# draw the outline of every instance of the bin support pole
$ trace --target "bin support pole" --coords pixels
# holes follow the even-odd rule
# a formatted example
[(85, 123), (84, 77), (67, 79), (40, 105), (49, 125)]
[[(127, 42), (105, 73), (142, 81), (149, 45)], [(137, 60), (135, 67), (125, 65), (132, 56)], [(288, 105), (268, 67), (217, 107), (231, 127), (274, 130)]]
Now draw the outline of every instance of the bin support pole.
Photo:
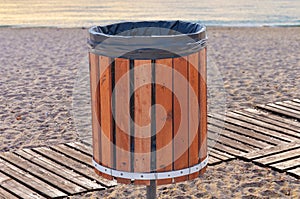
[(156, 199), (156, 184), (155, 180), (150, 180), (150, 184), (151, 185), (147, 186), (147, 199)]

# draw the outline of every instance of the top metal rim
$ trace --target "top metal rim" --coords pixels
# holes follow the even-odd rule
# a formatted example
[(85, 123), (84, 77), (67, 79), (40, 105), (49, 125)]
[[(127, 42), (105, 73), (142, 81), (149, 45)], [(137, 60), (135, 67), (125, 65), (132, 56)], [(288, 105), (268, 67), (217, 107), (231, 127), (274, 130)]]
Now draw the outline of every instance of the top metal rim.
[[(126, 36), (115, 34), (107, 34), (98, 31), (98, 28), (105, 27), (109, 26), (110, 25), (100, 26), (93, 26), (90, 28), (89, 29), (89, 34), (95, 36), (100, 36), (110, 38), (150, 38), (148, 37), (155, 38), (167, 38), (171, 37), (173, 38), (185, 36), (193, 36), (202, 34), (206, 32), (206, 26), (203, 25), (199, 23), (195, 23), (184, 21), (179, 20), (167, 21), (159, 20), (161, 21), (153, 21), (149, 20), (151, 21), (141, 21), (123, 22), (112, 24), (113, 25), (121, 25), (127, 23), (137, 24), (148, 23), (153, 23), (157, 22), (162, 23), (173, 22), (184, 23), (195, 26), (197, 27), (197, 31), (190, 33), (183, 33), (171, 35), (160, 35), (156, 34), (148, 36), (142, 35)], [(168, 27), (159, 27), (157, 28), (166, 28)]]

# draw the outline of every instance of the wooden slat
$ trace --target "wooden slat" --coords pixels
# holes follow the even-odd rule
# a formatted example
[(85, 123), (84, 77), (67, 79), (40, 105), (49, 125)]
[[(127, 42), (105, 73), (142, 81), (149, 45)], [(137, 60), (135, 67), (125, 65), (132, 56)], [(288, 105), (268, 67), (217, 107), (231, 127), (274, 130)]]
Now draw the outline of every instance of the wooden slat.
[(297, 99), (292, 99), (294, 100), (283, 101), (286, 103), (292, 104), (296, 106), (300, 107), (299, 99), (297, 103)]
[(297, 107), (297, 110), (299, 108), (300, 110), (300, 103), (298, 103), (294, 101), (284, 101), (282, 102), (290, 105), (294, 105), (292, 106)]
[[(113, 167), (113, 125), (111, 105), (112, 101), (112, 76), (111, 72), (112, 66), (111, 59), (107, 57), (101, 56), (100, 57), (99, 61), (100, 67), (100, 92), (101, 98), (100, 96), (101, 124), (101, 153), (102, 153), (101, 157), (101, 161), (102, 165), (111, 168)], [(108, 179), (113, 180), (112, 176), (106, 175), (107, 174), (102, 174), (102, 176)]]
[(223, 129), (210, 125), (208, 125), (208, 127), (209, 131), (213, 131), (215, 133), (219, 133), (219, 134), (238, 141), (241, 142), (245, 143), (249, 145), (260, 149), (272, 146), (266, 143), (252, 138), (246, 137), (246, 136), (235, 133), (234, 132)]
[(293, 99), (292, 101), (300, 104), (300, 99)]
[[(135, 129), (134, 130), (135, 135), (134, 142), (134, 172), (150, 172), (151, 150), (151, 110), (151, 70), (151, 60), (134, 60), (134, 87), (135, 85), (134, 101), (135, 105), (134, 114)], [(138, 184), (150, 185), (150, 180), (137, 180), (133, 183)]]
[(75, 158), (76, 160), (88, 165), (93, 166), (91, 157), (89, 155), (82, 153), (81, 152), (71, 148), (65, 145), (58, 145), (57, 146), (53, 146), (49, 147), (51, 148), (70, 157)]
[(296, 137), (298, 133), (294, 131), (293, 131), (283, 128), (258, 120), (250, 117), (245, 116), (241, 114), (233, 112), (227, 112), (226, 115), (232, 118), (236, 119), (249, 123), (268, 129), (275, 130), (275, 131), (284, 133), (284, 135), (290, 137), (290, 139), (294, 141), (298, 140), (299, 139), (294, 137)]
[(16, 165), (20, 168), (34, 176), (41, 179), (49, 184), (50, 184), (55, 187), (68, 194), (73, 194), (82, 192), (87, 191), (86, 189), (80, 186), (79, 186), (72, 182), (53, 173), (49, 171), (22, 158), (12, 153), (8, 152), (0, 154), (0, 157)]
[(275, 164), (271, 164), (270, 166), (283, 170), (288, 170), (288, 169), (296, 166), (300, 166), (300, 157), (297, 158), (281, 162)]
[(279, 127), (293, 131), (294, 131), (294, 136), (297, 131), (296, 136), (300, 138), (300, 134), (297, 132), (300, 132), (300, 128), (291, 124), (291, 120), (288, 124), (282, 121), (283, 120), (279, 121), (274, 118), (270, 118), (266, 116), (266, 113), (263, 117), (262, 115), (257, 113), (258, 111), (254, 109), (243, 109), (245, 110), (233, 111), (236, 113), (247, 116), (247, 117), (251, 117), (251, 118), (259, 120), (270, 124), (275, 125)]
[(211, 140), (208, 140), (208, 146), (211, 148), (217, 149), (218, 150), (229, 154), (235, 156), (241, 156), (245, 154), (245, 153), (241, 151), (231, 147), (224, 145), (221, 143), (217, 141), (213, 144), (211, 144)]
[[(25, 199), (40, 199), (45, 198), (36, 192), (20, 183), (6, 175), (0, 172), (0, 197), (1, 199), (1, 194), (4, 195), (4, 199), (11, 199), (23, 197), (21, 198)], [(4, 188), (14, 193), (17, 197), (11, 194), (4, 190)]]
[(296, 149), (292, 149), (288, 151), (282, 152), (280, 152), (280, 153), (265, 157), (257, 159), (254, 161), (264, 164), (271, 164), (277, 162), (282, 161), (286, 159), (292, 158), (300, 155), (300, 148)]
[(107, 180), (106, 179), (99, 176), (95, 173), (93, 167), (91, 167), (85, 164), (83, 164), (71, 158), (64, 155), (65, 154), (58, 153), (54, 151), (49, 148), (43, 147), (39, 148), (37, 148), (34, 150), (51, 160), (59, 162), (63, 167), (67, 167), (75, 172), (101, 184), (102, 185), (109, 188), (116, 185), (117, 184), (113, 181)]
[(82, 153), (86, 154), (91, 157), (92, 157), (93, 153), (92, 152), (92, 146), (86, 145), (85, 143), (79, 142), (73, 142), (69, 143), (64, 144), (70, 147), (75, 149), (76, 150), (81, 152)]
[[(200, 156), (199, 151), (201, 142), (199, 136), (199, 132), (201, 127), (199, 125), (200, 120), (199, 116), (200, 112), (200, 100), (198, 99), (200, 95), (199, 91), (200, 89), (200, 82), (199, 77), (200, 77), (198, 69), (199, 67), (199, 54), (198, 52), (187, 56), (189, 57), (188, 58), (188, 70), (189, 90), (188, 95), (189, 95), (188, 99), (189, 103), (189, 117), (188, 115), (189, 121), (189, 167), (191, 167), (197, 164), (200, 160)], [(199, 172), (196, 172), (188, 176), (189, 179), (193, 179), (199, 176)]]
[(295, 168), (290, 170), (287, 170), (288, 173), (297, 174), (295, 175), (300, 176), (300, 167)]
[(209, 162), (207, 163), (212, 164), (214, 164), (222, 162), (222, 160), (211, 156), (209, 156)]
[(92, 150), (93, 144), (93, 138), (91, 137), (86, 137), (82, 139), (81, 142), (86, 145), (91, 147)]
[[(249, 129), (254, 130), (262, 134), (264, 134), (270, 137), (267, 139), (271, 140), (270, 139), (271, 136), (272, 137), (279, 139), (286, 142), (291, 142), (295, 140), (294, 138), (280, 133), (275, 131), (271, 130), (258, 126), (252, 124), (236, 119), (228, 117), (225, 118), (226, 122), (234, 123), (232, 124), (238, 125), (245, 128)], [(219, 118), (221, 117), (216, 114), (212, 114), (213, 117), (215, 118)]]
[(296, 121), (294, 120), (296, 119), (286, 118), (279, 115), (272, 114), (271, 112), (266, 112), (266, 110), (258, 109), (254, 109), (250, 108), (252, 109), (244, 109), (245, 111), (250, 112), (256, 115), (259, 115), (263, 117), (268, 118), (275, 121), (283, 123), (287, 125), (291, 128), (293, 129), (290, 129), (298, 132), (300, 128), (300, 122)]
[[(174, 122), (174, 136), (173, 140), (174, 144), (173, 150), (174, 158), (174, 170), (184, 169), (188, 167), (188, 125), (188, 68), (187, 57), (182, 57), (178, 58), (173, 58), (173, 91), (174, 95), (173, 100)], [(185, 181), (188, 180), (188, 176), (184, 176), (182, 177), (174, 178), (175, 182)]]
[(93, 151), (93, 156), (96, 162), (101, 163), (101, 156), (100, 152), (101, 148), (101, 141), (100, 120), (101, 117), (100, 112), (100, 95), (99, 78), (100, 74), (99, 61), (99, 57), (93, 53), (89, 53), (90, 73), (90, 83), (91, 97), (92, 117), (92, 123)]
[[(216, 141), (217, 141), (232, 148), (238, 149), (239, 150), (243, 152), (248, 152), (252, 151), (257, 150), (257, 149), (241, 142), (239, 142), (230, 138), (228, 138), (224, 136), (220, 135)], [(212, 139), (215, 137), (213, 136), (212, 136), (213, 138), (209, 137), (214, 134), (210, 131), (209, 131), (210, 133), (208, 134), (208, 138)]]
[[(210, 123), (221, 128), (225, 127), (225, 129), (238, 133), (238, 134), (247, 136), (251, 138), (259, 140), (266, 143), (274, 145), (281, 144), (282, 142), (281, 140), (273, 139), (270, 142), (270, 137), (266, 135), (260, 133), (252, 130), (250, 129), (246, 129), (242, 127), (238, 126), (236, 126), (233, 124), (226, 123), (222, 124), (225, 126), (219, 126), (219, 125), (218, 121), (214, 120), (212, 120), (210, 117), (209, 119)], [(211, 122), (213, 121), (213, 123)], [(221, 117), (222, 119), (222, 116)]]
[(68, 195), (51, 186), (37, 178), (26, 172), (3, 160), (4, 159), (0, 159), (0, 167), (3, 171), (4, 169), (6, 173), (16, 178), (24, 183), (26, 183), (26, 185), (32, 189), (34, 189), (40, 193), (41, 195), (41, 193), (45, 194), (45, 196), (54, 198), (55, 197), (65, 197)]
[[(115, 112), (116, 134), (116, 169), (122, 171), (131, 171), (131, 164), (130, 143), (130, 108), (129, 110), (130, 104), (130, 84), (129, 86), (130, 79), (129, 75), (130, 63), (128, 59), (116, 58), (115, 61), (115, 104)], [(126, 179), (118, 178), (118, 182), (127, 184), (131, 183), (131, 179)]]
[(217, 158), (222, 160), (226, 160), (230, 159), (235, 158), (235, 157), (231, 155), (217, 150), (212, 148), (209, 148), (209, 155), (211, 155)]
[(30, 161), (48, 170), (52, 171), (56, 174), (61, 176), (62, 177), (66, 178), (71, 181), (87, 189), (102, 189), (104, 188), (100, 185), (94, 182), (79, 174), (72, 171), (66, 167), (63, 166), (55, 162), (50, 160), (43, 156), (31, 150), (27, 150), (17, 151), (16, 153), (21, 156)]
[(256, 107), (270, 111), (274, 112), (278, 114), (284, 115), (290, 117), (295, 118), (299, 120), (300, 120), (300, 114), (296, 114), (285, 110), (282, 110), (282, 108), (278, 108), (278, 106), (274, 105), (276, 106), (269, 104), (271, 105), (256, 105)]
[(270, 103), (266, 105), (269, 106), (280, 109), (284, 111), (286, 111), (294, 114), (299, 117), (300, 117), (299, 114), (300, 116), (300, 111), (295, 110), (291, 108), (286, 107), (278, 104)]
[(285, 102), (275, 102), (275, 104), (280, 105), (287, 108), (297, 111), (300, 111), (300, 107), (291, 103)]
[[(207, 156), (207, 130), (208, 132), (207, 125), (207, 48), (205, 47), (204, 49), (200, 50), (199, 55), (200, 63), (199, 61), (200, 66), (200, 70), (199, 68), (200, 74), (200, 90), (199, 94), (200, 108), (200, 140), (199, 140), (201, 144), (199, 145), (200, 157), (200, 161), (203, 161)], [(200, 170), (200, 174), (203, 174), (205, 170), (204, 169), (202, 173)]]
[[(1, 187), (1, 182), (0, 185), (0, 199), (18, 199), (18, 197), (17, 197), (14, 195), (13, 195)], [(0, 174), (1, 176), (1, 172)]]
[(269, 155), (274, 154), (287, 150), (293, 149), (300, 148), (300, 143), (292, 143), (288, 144), (284, 144), (273, 147), (272, 147), (265, 149), (250, 153), (246, 154), (245, 155), (246, 158), (249, 159), (253, 160), (261, 157)]
[[(155, 104), (161, 106), (157, 106), (155, 111), (156, 115), (156, 166), (158, 172), (171, 171), (172, 169), (172, 152), (173, 152), (172, 148), (173, 130), (172, 125), (173, 121), (172, 92), (172, 59), (163, 59), (155, 61), (155, 81), (156, 82), (155, 89)], [(167, 184), (172, 183), (172, 179), (165, 179), (163, 180), (157, 180), (157, 185), (163, 184)]]

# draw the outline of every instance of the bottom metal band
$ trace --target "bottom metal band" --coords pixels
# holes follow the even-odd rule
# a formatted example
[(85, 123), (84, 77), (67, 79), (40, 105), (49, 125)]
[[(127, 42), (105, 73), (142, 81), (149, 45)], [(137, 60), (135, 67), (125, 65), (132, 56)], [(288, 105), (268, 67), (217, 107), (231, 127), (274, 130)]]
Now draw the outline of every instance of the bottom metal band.
[(99, 171), (103, 173), (111, 176), (134, 180), (152, 180), (165, 179), (179, 177), (188, 175), (199, 171), (205, 167), (208, 163), (208, 154), (207, 156), (203, 161), (198, 164), (188, 168), (166, 172), (145, 173), (136, 172), (132, 172), (120, 171), (105, 167), (99, 164), (93, 159), (92, 161), (95, 168)]

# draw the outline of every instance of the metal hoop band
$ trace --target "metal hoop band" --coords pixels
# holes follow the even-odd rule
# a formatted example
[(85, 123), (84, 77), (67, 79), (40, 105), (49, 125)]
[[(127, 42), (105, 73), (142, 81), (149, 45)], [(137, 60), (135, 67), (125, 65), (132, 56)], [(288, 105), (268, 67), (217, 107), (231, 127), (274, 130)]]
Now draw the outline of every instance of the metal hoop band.
[(208, 154), (207, 157), (201, 162), (200, 163), (188, 168), (166, 172), (145, 173), (135, 172), (118, 171), (101, 165), (97, 163), (94, 159), (92, 161), (95, 168), (102, 173), (115, 177), (123, 178), (127, 179), (136, 180), (152, 180), (165, 179), (179, 177), (188, 175), (199, 171), (208, 165)]

